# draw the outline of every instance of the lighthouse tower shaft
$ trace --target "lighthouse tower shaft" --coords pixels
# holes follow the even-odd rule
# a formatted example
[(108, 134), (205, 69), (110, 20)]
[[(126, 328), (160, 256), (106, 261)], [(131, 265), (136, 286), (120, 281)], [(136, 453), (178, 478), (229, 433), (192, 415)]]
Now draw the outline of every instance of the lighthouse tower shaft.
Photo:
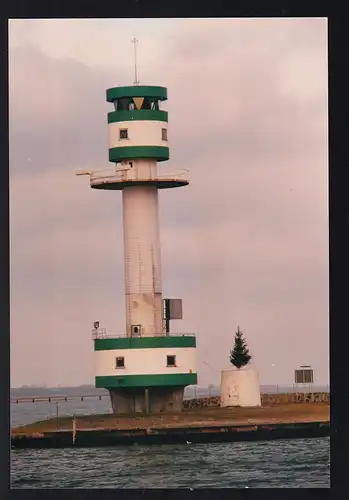
[[(151, 186), (135, 186), (126, 188), (122, 192), (123, 209), (124, 256), (125, 268), (126, 331), (128, 336), (139, 335), (145, 337), (163, 335), (161, 263), (161, 258), (159, 224), (158, 193), (157, 187)], [(156, 172), (156, 162), (140, 160), (135, 163), (136, 168), (144, 169), (148, 167)]]
[(112, 87), (107, 92), (107, 101), (114, 105), (115, 110), (108, 113), (109, 145), (109, 161), (114, 165), (109, 170), (90, 172), (90, 184), (93, 189), (122, 191), (124, 262), (125, 278), (126, 332), (121, 336), (100, 336), (96, 329), (94, 338), (96, 386), (108, 389), (115, 414), (147, 412), (181, 411), (184, 387), (197, 383), (195, 356), (196, 339), (194, 334), (170, 334), (164, 327), (161, 270), (161, 250), (159, 224), (159, 207), (158, 190), (187, 186), (189, 181), (180, 174), (160, 174), (160, 163), (169, 159), (169, 153), (167, 132), (168, 114), (161, 107), (161, 103), (167, 99), (167, 90), (162, 87), (148, 86)]

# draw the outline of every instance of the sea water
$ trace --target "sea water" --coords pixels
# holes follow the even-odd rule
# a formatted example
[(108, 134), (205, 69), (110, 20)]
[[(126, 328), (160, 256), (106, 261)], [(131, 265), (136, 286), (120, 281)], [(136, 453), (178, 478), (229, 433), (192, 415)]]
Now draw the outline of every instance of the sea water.
[[(33, 450), (29, 449), (11, 451), (11, 488), (225, 488), (259, 488), (263, 487), (284, 488), (321, 488), (330, 486), (330, 468), (329, 463), (330, 443), (329, 438), (313, 438), (255, 442), (204, 444), (129, 446), (120, 446), (108, 448), (46, 449)], [(48, 402), (11, 404), (11, 415), (12, 425), (22, 425), (36, 420), (55, 417), (58, 411), (60, 416), (67, 415), (93, 413), (111, 413), (110, 402), (106, 396), (100, 399), (75, 400), (57, 404)], [(11, 393), (12, 397), (22, 397), (44, 395), (41, 391), (19, 389)], [(91, 390), (64, 389), (55, 389), (55, 395), (92, 394)], [(45, 389), (44, 393), (53, 395), (53, 389)]]

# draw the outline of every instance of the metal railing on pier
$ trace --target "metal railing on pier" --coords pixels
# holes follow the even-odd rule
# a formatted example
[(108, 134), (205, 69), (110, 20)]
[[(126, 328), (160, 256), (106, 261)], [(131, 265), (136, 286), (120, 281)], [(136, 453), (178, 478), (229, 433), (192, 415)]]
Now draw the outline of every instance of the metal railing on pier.
[(31, 397), (11, 398), (10, 401), (11, 404), (28, 403), (43, 402), (47, 402), (51, 403), (56, 402), (66, 402), (76, 400), (83, 401), (87, 399), (92, 399), (92, 398), (100, 400), (105, 397), (109, 397), (109, 394), (91, 394), (89, 395), (80, 395), (58, 396), (60, 395), (54, 396), (35, 396)]

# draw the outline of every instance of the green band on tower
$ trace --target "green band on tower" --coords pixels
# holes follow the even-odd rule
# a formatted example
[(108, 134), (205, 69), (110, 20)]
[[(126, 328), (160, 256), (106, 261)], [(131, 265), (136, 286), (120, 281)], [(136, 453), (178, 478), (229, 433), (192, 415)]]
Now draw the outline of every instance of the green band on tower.
[(138, 120), (147, 121), (155, 121), (168, 122), (168, 114), (166, 111), (158, 110), (124, 110), (120, 111), (114, 111), (108, 113), (108, 123), (111, 123), (127, 121), (140, 121)]
[(164, 161), (169, 159), (169, 148), (160, 146), (128, 146), (123, 147), (115, 147), (109, 149), (109, 161), (115, 163), (119, 162), (123, 160), (141, 159), (145, 159), (149, 158), (154, 159), (158, 161)]
[(182, 374), (165, 374), (143, 375), (127, 375), (105, 376), (95, 376), (95, 388), (115, 388), (148, 387), (170, 387), (168, 386), (177, 387), (181, 387), (189, 385), (197, 385), (197, 373), (186, 373)]
[(94, 350), (98, 351), (125, 349), (138, 349), (161, 348), (181, 348), (196, 347), (196, 336), (158, 336), (156, 337), (128, 337), (104, 339), (95, 339), (94, 344)]
[(156, 98), (161, 101), (167, 100), (167, 90), (165, 87), (155, 86), (128, 86), (124, 87), (117, 87), (108, 89), (106, 93), (106, 100), (109, 102), (113, 102), (118, 99), (126, 97), (147, 97)]

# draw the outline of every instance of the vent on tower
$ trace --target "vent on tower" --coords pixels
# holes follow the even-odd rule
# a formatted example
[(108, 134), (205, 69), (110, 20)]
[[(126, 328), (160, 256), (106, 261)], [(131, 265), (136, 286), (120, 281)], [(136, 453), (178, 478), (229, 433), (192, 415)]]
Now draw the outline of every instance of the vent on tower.
[(131, 325), (131, 335), (136, 337), (140, 336), (141, 332), (141, 325)]

